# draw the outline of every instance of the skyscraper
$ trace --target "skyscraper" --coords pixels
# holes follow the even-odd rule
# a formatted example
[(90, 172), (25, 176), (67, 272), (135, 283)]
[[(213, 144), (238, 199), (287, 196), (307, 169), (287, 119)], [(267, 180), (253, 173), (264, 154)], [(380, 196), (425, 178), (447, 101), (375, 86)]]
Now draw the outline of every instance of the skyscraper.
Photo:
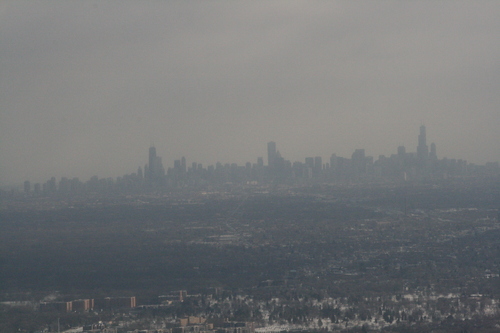
[(156, 182), (161, 181), (164, 175), (164, 169), (162, 164), (161, 157), (156, 156), (156, 150), (154, 146), (149, 147), (149, 162), (147, 172), (145, 167), (145, 175), (147, 175), (147, 179), (151, 182)]
[(355, 149), (355, 150), (351, 157), (353, 170), (355, 176), (357, 177), (362, 175), (366, 173), (367, 165), (367, 159), (365, 155), (365, 149)]
[(420, 125), (420, 133), (418, 137), (417, 156), (418, 160), (420, 161), (424, 161), (428, 158), (429, 150), (428, 152), (428, 147), (426, 143), (426, 129), (424, 125)]
[(31, 188), (31, 186), (30, 181), (26, 180), (24, 183), (24, 191), (27, 195), (30, 192)]
[(401, 157), (405, 157), (406, 153), (406, 150), (404, 146), (398, 146), (397, 151), (397, 155)]
[(312, 157), (306, 157), (305, 160), (305, 165), (311, 169), (312, 171), (314, 168), (314, 158)]
[(155, 179), (155, 177), (157, 173), (156, 167), (157, 161), (156, 148), (153, 146), (152, 145), (149, 149), (149, 155), (148, 174), (148, 178), (151, 180)]
[(317, 177), (321, 174), (322, 170), (322, 157), (318, 156), (314, 158), (314, 164), (313, 173), (315, 177)]
[(433, 160), (437, 160), (437, 156), (436, 147), (435, 143), (431, 143), (431, 149), (429, 157)]
[(268, 157), (268, 166), (272, 168), (275, 167), (276, 161), (276, 143), (272, 141), (270, 143), (269, 141), (267, 145)]
[(186, 158), (183, 156), (182, 155), (181, 162), (181, 170), (182, 168), (181, 172), (183, 173), (186, 173), (187, 169), (186, 168)]

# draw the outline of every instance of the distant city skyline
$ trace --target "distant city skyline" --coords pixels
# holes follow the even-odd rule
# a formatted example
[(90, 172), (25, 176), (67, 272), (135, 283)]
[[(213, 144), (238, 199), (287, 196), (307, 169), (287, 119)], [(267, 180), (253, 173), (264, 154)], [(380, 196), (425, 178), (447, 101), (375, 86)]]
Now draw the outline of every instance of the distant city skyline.
[(140, 3), (111, 0), (105, 2), (13, 1), (6, 0), (0, 6), (0, 185), (16, 185), (26, 180), (42, 182), (51, 177), (115, 177), (132, 172), (148, 158), (148, 147), (153, 141), (164, 166), (181, 157), (204, 164), (255, 162), (258, 156), (267, 161), (266, 143), (273, 140), (282, 156), (291, 161), (302, 161), (306, 157), (322, 156), (324, 163), (332, 152), (348, 158), (358, 148), (377, 159), (380, 154), (388, 156), (404, 145), (409, 153), (417, 150), (418, 125), (426, 124), (428, 153), (432, 150), (431, 143), (436, 142), (439, 157), (462, 159), (478, 164), (500, 161), (500, 93), (500, 45), (497, 41), (500, 28), (500, 3), (487, 1), (459, 2), (446, 0), (437, 2), (306, 2), (293, 0), (266, 2), (156, 2)]
[(53, 176), (45, 182), (32, 182), (28, 179), (23, 182), (24, 193), (31, 193), (33, 184), (34, 193), (47, 194), (59, 192), (78, 192), (87, 187), (96, 189), (109, 186), (116, 186), (122, 190), (137, 190), (150, 188), (165, 189), (206, 186), (226, 183), (253, 183), (258, 184), (279, 183), (338, 182), (360, 182), (383, 181), (398, 182), (410, 180), (414, 181), (441, 180), (451, 177), (464, 177), (499, 174), (500, 170), (499, 162), (489, 162), (484, 165), (479, 165), (460, 159), (439, 158), (436, 144), (432, 141), (430, 152), (427, 143), (427, 133), (425, 125), (420, 125), (416, 151), (408, 151), (405, 146), (398, 146), (395, 152), (387, 156), (382, 154), (377, 157), (367, 154), (364, 148), (355, 149), (349, 158), (333, 153), (328, 157), (310, 155), (296, 161), (290, 160), (281, 154), (275, 141), (267, 142), (267, 165), (261, 156), (241, 164), (233, 162), (219, 162), (207, 165), (194, 160), (188, 162), (185, 156), (163, 164), (162, 157), (157, 155), (156, 147), (152, 144), (149, 148), (148, 158), (144, 165), (138, 165), (137, 172), (127, 173), (116, 177), (103, 177), (99, 178), (97, 174), (86, 180), (76, 176), (72, 177), (62, 176), (58, 178)]

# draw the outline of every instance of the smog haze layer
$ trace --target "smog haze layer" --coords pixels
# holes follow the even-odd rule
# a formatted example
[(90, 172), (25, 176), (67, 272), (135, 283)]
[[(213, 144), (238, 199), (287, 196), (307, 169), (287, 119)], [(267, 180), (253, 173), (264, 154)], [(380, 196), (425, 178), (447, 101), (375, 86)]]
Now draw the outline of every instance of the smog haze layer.
[(133, 172), (147, 162), (148, 146), (154, 144), (166, 167), (181, 157), (204, 164), (256, 162), (258, 156), (266, 157), (266, 143), (274, 140), (283, 156), (293, 161), (303, 161), (306, 156), (323, 156), (324, 161), (333, 153), (348, 158), (357, 147), (374, 156), (395, 154), (398, 146), (404, 145), (409, 153), (416, 150), (419, 125), (426, 124), (428, 143), (436, 142), (438, 157), (459, 158), (478, 164), (500, 160), (500, 116), (500, 46), (498, 42), (500, 3), (487, 1), (464, 2), (447, 1), (433, 2), (329, 2), (315, 3), (296, 1), (250, 2), (129, 2), (117, 1), (55, 2), (4, 1), (0, 6), (0, 185), (18, 184), (23, 181), (42, 182), (51, 177), (114, 177)]

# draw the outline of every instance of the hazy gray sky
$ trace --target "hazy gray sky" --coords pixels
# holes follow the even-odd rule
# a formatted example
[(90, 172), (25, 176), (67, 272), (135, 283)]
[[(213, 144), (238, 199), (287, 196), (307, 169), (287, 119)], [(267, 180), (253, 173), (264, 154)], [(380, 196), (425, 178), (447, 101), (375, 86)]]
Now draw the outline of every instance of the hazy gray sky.
[(133, 172), (146, 163), (149, 145), (153, 142), (166, 167), (173, 166), (173, 160), (185, 156), (189, 165), (193, 160), (204, 164), (255, 161), (258, 156), (266, 157), (266, 143), (272, 140), (286, 159), (303, 161), (306, 156), (322, 156), (326, 161), (332, 153), (349, 158), (355, 148), (365, 148), (368, 155), (393, 154), (398, 145), (405, 145), (408, 151), (416, 150), (419, 125), (426, 124), (428, 144), (435, 141), (439, 157), (460, 158), (477, 163), (500, 161), (500, 1), (282, 1), (1, 1), (0, 6), (0, 184), (12, 184), (27, 180), (42, 182), (53, 176), (78, 177), (85, 182), (90, 176), (113, 177)]

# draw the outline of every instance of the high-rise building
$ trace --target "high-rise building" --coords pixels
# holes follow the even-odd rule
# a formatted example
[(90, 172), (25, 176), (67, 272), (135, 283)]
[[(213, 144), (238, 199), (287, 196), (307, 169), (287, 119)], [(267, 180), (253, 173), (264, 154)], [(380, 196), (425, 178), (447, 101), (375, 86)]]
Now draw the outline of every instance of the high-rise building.
[(437, 154), (436, 147), (435, 143), (431, 143), (431, 148), (430, 155), (429, 157), (433, 160), (437, 160)]
[(314, 164), (313, 173), (315, 177), (317, 177), (321, 174), (322, 170), (322, 157), (318, 156), (314, 158)]
[(276, 161), (276, 143), (272, 141), (270, 143), (269, 141), (267, 145), (268, 157), (268, 166), (272, 168), (275, 167)]
[(187, 169), (186, 168), (186, 158), (183, 156), (182, 155), (181, 162), (181, 171), (182, 173), (186, 173)]
[(305, 160), (305, 165), (311, 169), (312, 171), (314, 168), (314, 158), (312, 157), (306, 157)]
[(406, 153), (406, 150), (404, 146), (398, 146), (397, 151), (397, 155), (401, 157), (405, 157)]
[(330, 168), (331, 170), (335, 170), (337, 167), (337, 158), (336, 154), (332, 154), (330, 158)]
[(149, 149), (149, 154), (148, 173), (148, 178), (151, 180), (155, 179), (156, 174), (157, 172), (156, 167), (157, 161), (156, 148), (153, 146), (152, 145)]
[(150, 182), (156, 182), (161, 181), (161, 180), (164, 175), (164, 169), (162, 164), (161, 157), (156, 156), (156, 148), (152, 145), (149, 149), (149, 162), (147, 172), (145, 167), (145, 174)]
[(420, 133), (418, 137), (417, 156), (417, 157), (420, 161), (424, 161), (428, 158), (429, 152), (428, 147), (426, 143), (426, 129), (424, 125), (420, 125)]
[(24, 183), (24, 191), (27, 195), (30, 192), (31, 188), (31, 186), (30, 181), (26, 180)]
[(47, 189), (49, 193), (56, 193), (57, 188), (56, 183), (56, 178), (54, 177), (50, 177), (52, 178), (48, 181), (47, 182)]
[(359, 176), (365, 173), (366, 173), (367, 160), (365, 154), (365, 149), (355, 149), (355, 150), (351, 157), (353, 169), (354, 173), (355, 171), (355, 176)]

